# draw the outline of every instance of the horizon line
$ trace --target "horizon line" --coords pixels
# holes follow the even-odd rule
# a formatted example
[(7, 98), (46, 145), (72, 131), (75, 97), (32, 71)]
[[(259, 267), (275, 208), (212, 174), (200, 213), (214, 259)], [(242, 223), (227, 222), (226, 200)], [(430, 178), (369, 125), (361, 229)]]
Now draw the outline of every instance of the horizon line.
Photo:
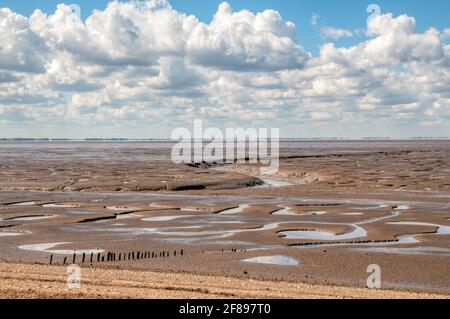
[[(14, 137), (10, 138), (6, 137), (0, 137), (0, 141), (88, 141), (86, 142), (93, 141), (171, 141), (175, 142), (180, 141), (179, 139), (165, 138), (167, 137), (159, 138), (132, 138), (122, 137), (100, 138), (92, 137), (94, 138), (62, 138), (44, 137), (40, 138), (24, 137)], [(445, 140), (450, 139), (450, 136), (444, 137), (446, 136), (422, 136), (400, 137), (375, 137), (377, 136), (372, 137), (368, 136), (368, 137), (300, 137), (287, 137), (279, 138), (280, 141), (287, 140)], [(213, 140), (215, 139), (202, 139), (206, 141)], [(200, 140), (192, 138), (191, 141)], [(221, 139), (222, 141), (226, 141), (228, 139)]]

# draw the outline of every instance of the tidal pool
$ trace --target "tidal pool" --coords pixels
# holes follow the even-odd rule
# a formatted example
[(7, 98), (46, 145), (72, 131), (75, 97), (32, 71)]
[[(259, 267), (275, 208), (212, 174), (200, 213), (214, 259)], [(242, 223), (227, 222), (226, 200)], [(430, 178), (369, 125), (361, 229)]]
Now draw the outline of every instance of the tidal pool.
[(251, 263), (266, 264), (284, 266), (296, 266), (300, 263), (297, 260), (286, 256), (263, 256), (259, 257), (256, 257), (243, 260), (242, 261), (244, 262)]
[(36, 205), (36, 202), (34, 201), (25, 201), (27, 202), (22, 202), (9, 205), (11, 206), (31, 206)]
[(278, 179), (262, 177), (260, 177), (258, 178), (264, 182), (264, 184), (263, 185), (259, 185), (256, 187), (284, 187), (288, 186), (297, 185), (294, 183)]
[(53, 218), (58, 216), (56, 215), (46, 215), (44, 216), (31, 216), (17, 217), (9, 219), (7, 220), (10, 221), (32, 221), (43, 220)]
[(364, 237), (367, 236), (367, 231), (364, 229), (356, 225), (352, 225), (354, 230), (345, 234), (337, 235), (335, 233), (322, 231), (286, 231), (280, 232), (285, 238), (290, 239), (307, 239), (322, 240), (326, 241), (331, 240), (337, 241), (340, 240), (345, 240)]
[(273, 215), (286, 216), (309, 216), (322, 215), (327, 214), (327, 211), (315, 211), (299, 213), (295, 212), (292, 207), (288, 207), (278, 206), (283, 209), (281, 209), (271, 214)]
[(0, 237), (10, 237), (23, 235), (23, 233), (11, 232), (6, 232), (0, 231)]
[(185, 218), (193, 217), (196, 215), (178, 215), (176, 216), (160, 216), (143, 218), (142, 221), (161, 222), (166, 221), (170, 221), (178, 219)]
[(69, 211), (66, 213), (76, 215), (89, 215), (98, 214), (98, 212), (92, 211)]
[(299, 215), (291, 208), (289, 207), (279, 207), (282, 208), (282, 209), (275, 212), (272, 215), (290, 216), (295, 216)]
[(74, 208), (81, 207), (81, 205), (79, 204), (60, 203), (59, 203), (54, 203), (50, 204), (46, 204), (42, 205), (42, 207), (47, 208)]
[(189, 212), (208, 212), (210, 209), (206, 207), (183, 207), (179, 209), (182, 211)]

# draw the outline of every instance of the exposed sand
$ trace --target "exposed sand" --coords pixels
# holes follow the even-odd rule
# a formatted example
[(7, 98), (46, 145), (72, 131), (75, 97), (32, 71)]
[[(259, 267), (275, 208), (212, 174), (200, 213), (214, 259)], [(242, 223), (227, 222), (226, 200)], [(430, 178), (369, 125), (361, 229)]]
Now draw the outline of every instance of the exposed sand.
[(16, 264), (0, 263), (0, 298), (147, 298), (156, 299), (179, 298), (188, 298), (260, 299), (264, 298), (309, 299), (323, 298), (330, 299), (358, 298), (383, 299), (405, 298), (412, 299), (432, 299), (450, 298), (449, 295), (381, 290), (328, 286), (313, 285), (285, 282), (248, 280), (215, 276), (204, 276), (175, 273), (159, 273), (144, 271), (135, 271), (83, 268), (81, 289), (68, 289), (66, 285), (66, 267), (56, 266)]
[[(118, 255), (133, 252), (166, 252), (166, 257), (104, 261), (94, 259), (86, 273), (93, 283), (92, 298), (98, 291), (101, 297), (137, 297), (159, 295), (163, 297), (226, 297), (235, 290), (216, 284), (230, 280), (243, 287), (235, 297), (373, 297), (365, 288), (368, 265), (377, 264), (382, 268), (382, 287), (396, 290), (392, 296), (403, 298), (414, 292), (450, 295), (450, 140), (436, 141), (351, 141), (289, 142), (282, 144), (279, 172), (271, 185), (262, 185), (255, 166), (242, 164), (230, 165), (217, 170), (214, 164), (176, 165), (170, 161), (170, 143), (38, 143), (2, 142), (0, 148), (0, 260), (17, 264), (48, 264), (53, 253), (52, 265), (72, 262), (72, 251), (98, 250)], [(1, 291), (11, 296), (27, 290), (31, 281), (17, 268), (16, 282), (5, 282)], [(168, 289), (147, 287), (133, 290), (142, 274), (167, 281)], [(243, 261), (282, 256), (298, 261), (296, 266), (249, 263)], [(49, 287), (37, 291), (50, 297), (62, 278), (42, 275)], [(207, 277), (200, 286), (192, 279), (192, 289), (172, 289), (198, 275)], [(124, 280), (109, 285), (104, 268), (118, 269), (113, 276)], [(262, 292), (251, 287), (260, 281), (273, 285), (274, 289)], [(75, 261), (86, 266), (92, 262), (79, 258)], [(79, 297), (91, 297), (88, 289)], [(183, 250), (186, 254), (174, 256), (174, 252)], [(354, 288), (331, 288), (343, 286)]]

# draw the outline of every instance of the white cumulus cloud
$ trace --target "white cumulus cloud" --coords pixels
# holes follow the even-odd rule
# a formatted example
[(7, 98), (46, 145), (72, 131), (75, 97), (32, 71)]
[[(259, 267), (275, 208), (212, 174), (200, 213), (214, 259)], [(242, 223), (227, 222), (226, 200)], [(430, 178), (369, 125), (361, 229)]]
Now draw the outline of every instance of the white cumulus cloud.
[[(315, 57), (301, 46), (302, 31), (274, 10), (251, 12), (247, 10), (236, 11), (227, 3), (222, 3), (209, 23), (201, 22), (197, 17), (176, 11), (165, 1), (112, 2), (103, 10), (95, 10), (83, 22), (68, 5), (58, 5), (54, 13), (46, 14), (37, 9), (29, 18), (5, 8), (0, 10), (0, 123), (14, 123), (26, 133), (29, 126), (53, 128), (55, 133), (71, 125), (95, 128), (116, 128), (120, 133), (124, 125), (142, 130), (154, 127), (188, 125), (194, 117), (222, 125), (249, 125), (291, 127), (290, 136), (297, 136), (309, 128), (313, 136), (321, 122), (327, 130), (335, 125), (346, 127), (362, 125), (370, 129), (378, 125), (407, 123), (416, 127), (438, 127), (443, 130), (450, 125), (450, 45), (443, 43), (449, 36), (449, 29), (439, 31), (433, 28), (419, 33), (415, 18), (405, 15), (383, 14), (369, 20), (366, 38), (354, 46), (338, 47), (331, 43), (324, 44)], [(354, 35), (354, 31), (321, 26), (322, 35), (333, 40)], [(319, 17), (315, 15), (310, 22), (318, 26)], [(8, 131), (0, 129), (1, 135)]]

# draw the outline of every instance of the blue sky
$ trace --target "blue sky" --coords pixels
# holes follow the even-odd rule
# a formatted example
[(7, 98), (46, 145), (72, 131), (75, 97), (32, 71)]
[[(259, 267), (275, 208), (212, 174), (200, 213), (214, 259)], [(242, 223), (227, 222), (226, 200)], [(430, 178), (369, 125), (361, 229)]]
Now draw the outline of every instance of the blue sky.
[[(148, 0), (144, 3), (109, 2), (105, 0), (67, 2), (63, 6), (58, 0), (36, 1), (0, 0), (0, 137), (126, 137), (131, 138), (168, 137), (176, 127), (190, 128), (194, 120), (202, 119), (205, 126), (222, 128), (241, 127), (278, 127), (282, 137), (383, 137), (450, 136), (450, 1), (400, 0), (247, 0), (243, 1), (231, 0), (172, 0), (169, 7), (160, 0)], [(370, 19), (367, 9), (370, 4), (377, 4), (381, 13)], [(81, 10), (81, 19), (74, 13), (70, 4), (77, 4)], [(32, 15), (37, 8), (45, 13)]]
[[(363, 29), (366, 24), (366, 20), (369, 14), (365, 12), (369, 4), (379, 4), (382, 13), (391, 12), (396, 15), (405, 14), (416, 18), (419, 31), (423, 31), (430, 27), (434, 27), (442, 30), (449, 27), (450, 0), (435, 0), (431, 1), (423, 0), (349, 0), (342, 1), (330, 0), (229, 0), (234, 10), (247, 9), (254, 12), (260, 12), (266, 9), (273, 9), (279, 11), (283, 18), (296, 24), (299, 35), (299, 41), (307, 51), (317, 54), (318, 47), (328, 40), (322, 38), (317, 30), (313, 28), (310, 22), (313, 14), (320, 16), (319, 24), (346, 29)], [(95, 9), (103, 10), (110, 1), (106, 0), (88, 0), (72, 1), (50, 0), (40, 1), (26, 0), (0, 0), (0, 7), (8, 7), (17, 12), (26, 15), (31, 15), (36, 8), (50, 14), (54, 12), (58, 3), (77, 4), (81, 7), (82, 18), (86, 18)], [(181, 12), (194, 15), (202, 21), (206, 23), (210, 21), (222, 0), (168, 0), (173, 8)], [(335, 41), (336, 45), (343, 46), (353, 45), (359, 42), (363, 36), (350, 38), (343, 38)]]

